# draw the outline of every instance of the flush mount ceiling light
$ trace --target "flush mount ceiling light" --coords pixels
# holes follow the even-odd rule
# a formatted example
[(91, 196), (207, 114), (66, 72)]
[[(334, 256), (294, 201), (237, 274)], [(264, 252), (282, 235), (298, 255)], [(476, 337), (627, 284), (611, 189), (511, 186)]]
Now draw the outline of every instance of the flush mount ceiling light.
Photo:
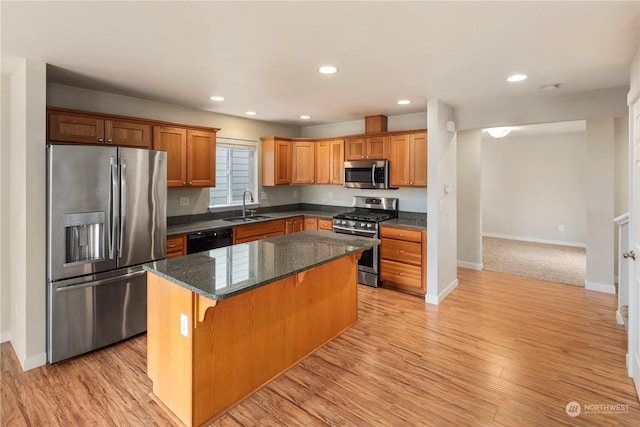
[(300, 119), (307, 120), (311, 118), (311, 116), (307, 115), (302, 115), (301, 114)]
[(407, 105), (411, 103), (411, 101), (406, 99), (401, 99), (403, 100), (398, 100), (397, 103), (399, 105)]
[(546, 92), (552, 92), (558, 90), (560, 86), (560, 84), (550, 84), (541, 87), (540, 90)]
[(318, 70), (319, 73), (324, 74), (333, 74), (337, 72), (339, 70), (334, 66), (321, 66)]
[(256, 114), (256, 112), (254, 111), (246, 111), (246, 113), (244, 114), (251, 116), (255, 116)]
[(220, 96), (212, 96), (209, 98), (213, 101), (224, 101), (224, 97)]
[(491, 128), (487, 129), (487, 131), (492, 137), (497, 139), (502, 138), (508, 135), (511, 131), (509, 128), (504, 127), (500, 127), (498, 128)]
[(517, 82), (522, 81), (527, 79), (527, 75), (521, 74), (516, 74), (509, 76), (507, 79), (508, 82)]

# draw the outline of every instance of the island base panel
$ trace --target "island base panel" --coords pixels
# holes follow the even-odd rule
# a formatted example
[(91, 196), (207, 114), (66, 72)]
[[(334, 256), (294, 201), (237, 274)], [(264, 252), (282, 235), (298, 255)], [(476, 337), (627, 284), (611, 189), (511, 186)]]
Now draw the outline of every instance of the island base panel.
[[(188, 426), (201, 425), (214, 419), (344, 331), (357, 321), (357, 256), (348, 256), (227, 299), (217, 301), (214, 307), (207, 308), (203, 322), (197, 321), (198, 299), (207, 299), (149, 273), (148, 339), (149, 343), (148, 370), (155, 396)], [(180, 334), (180, 314), (188, 314), (189, 338)], [(179, 297), (165, 288), (177, 288), (189, 294), (190, 298), (178, 291)], [(172, 346), (185, 346), (189, 348), (177, 352)], [(161, 356), (151, 355), (152, 351), (164, 352)], [(158, 302), (158, 298), (171, 298), (171, 301)]]

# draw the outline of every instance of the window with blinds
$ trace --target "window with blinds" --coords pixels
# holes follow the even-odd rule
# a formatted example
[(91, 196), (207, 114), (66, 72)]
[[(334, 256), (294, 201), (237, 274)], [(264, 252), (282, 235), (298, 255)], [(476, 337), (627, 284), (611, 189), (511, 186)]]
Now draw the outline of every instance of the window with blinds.
[(216, 187), (210, 189), (210, 207), (214, 208), (228, 206), (241, 205), (243, 191), (249, 188), (257, 202), (257, 143), (253, 141), (223, 139), (219, 138), (216, 143)]

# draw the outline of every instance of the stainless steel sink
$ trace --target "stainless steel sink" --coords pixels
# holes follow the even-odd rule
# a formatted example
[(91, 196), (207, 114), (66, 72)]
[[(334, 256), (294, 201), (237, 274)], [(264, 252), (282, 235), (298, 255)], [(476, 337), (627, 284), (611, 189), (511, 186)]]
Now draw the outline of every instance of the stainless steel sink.
[(241, 223), (250, 222), (267, 219), (270, 219), (271, 217), (263, 215), (256, 215), (254, 216), (236, 217), (222, 219), (224, 221), (235, 223)]

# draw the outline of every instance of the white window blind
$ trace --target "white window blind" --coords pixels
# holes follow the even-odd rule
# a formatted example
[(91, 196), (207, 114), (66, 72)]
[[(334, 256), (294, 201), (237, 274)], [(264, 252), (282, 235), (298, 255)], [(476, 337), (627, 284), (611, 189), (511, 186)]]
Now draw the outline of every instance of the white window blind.
[(216, 187), (210, 189), (210, 207), (222, 207), (242, 204), (242, 195), (245, 189), (249, 189), (255, 196), (257, 188), (257, 143), (253, 141), (222, 139), (218, 139), (216, 143)]

